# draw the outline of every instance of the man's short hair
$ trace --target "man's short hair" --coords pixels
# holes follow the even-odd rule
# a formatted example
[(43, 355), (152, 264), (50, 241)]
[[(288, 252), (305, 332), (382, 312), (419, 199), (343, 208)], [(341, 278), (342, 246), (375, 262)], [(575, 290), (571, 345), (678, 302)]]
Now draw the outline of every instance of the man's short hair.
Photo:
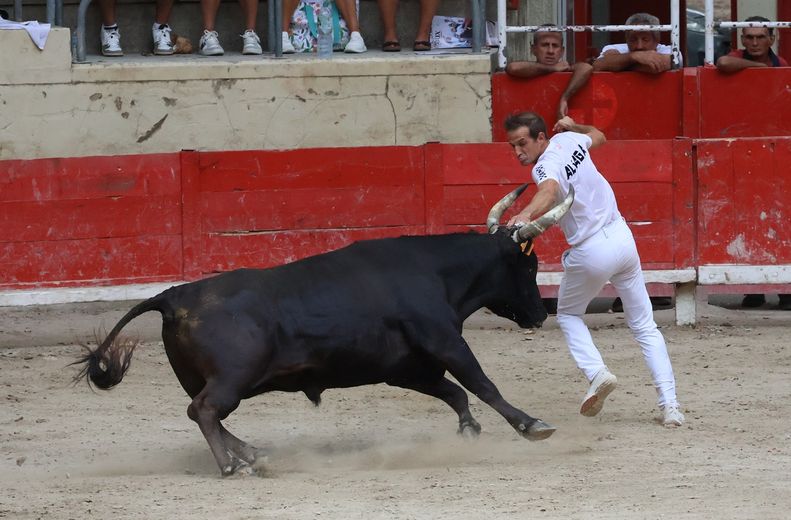
[(531, 111), (526, 111), (509, 115), (504, 122), (505, 131), (510, 132), (516, 130), (522, 127), (528, 128), (530, 136), (534, 139), (537, 139), (539, 134), (543, 132), (546, 137), (547, 135), (546, 123), (542, 117), (536, 113)]
[[(531, 45), (536, 45), (541, 38), (547, 35), (557, 35), (561, 40), (561, 46), (563, 43), (563, 34), (559, 31), (541, 31), (539, 32), (534, 32), (532, 40)], [(554, 27), (555, 24), (550, 23), (540, 24), (540, 27)]]
[[(752, 16), (745, 19), (745, 22), (770, 22), (770, 20), (761, 16)], [(768, 34), (771, 38), (773, 35), (773, 28), (769, 27), (763, 27), (767, 29), (768, 29)]]
[[(660, 25), (660, 21), (658, 17), (655, 16), (648, 13), (635, 13), (628, 17), (624, 25)], [(657, 41), (659, 41), (660, 37), (660, 31), (651, 31)]]

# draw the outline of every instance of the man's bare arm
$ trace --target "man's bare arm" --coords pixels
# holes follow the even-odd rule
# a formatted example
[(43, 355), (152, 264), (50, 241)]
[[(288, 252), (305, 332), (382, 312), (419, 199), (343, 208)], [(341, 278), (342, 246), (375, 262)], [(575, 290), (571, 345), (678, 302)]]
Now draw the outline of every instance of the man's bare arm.
[(568, 102), (576, 93), (581, 88), (587, 83), (593, 71), (593, 67), (589, 64), (584, 62), (580, 62), (575, 64), (572, 69), (573, 73), (571, 78), (565, 90), (561, 96), (557, 112), (557, 117), (561, 118), (567, 115), (568, 111)]
[(605, 134), (595, 127), (590, 125), (586, 125), (577, 123), (570, 117), (566, 116), (557, 121), (553, 129), (554, 132), (570, 131), (584, 134), (590, 137), (592, 142), (590, 149), (600, 146), (606, 143), (606, 138)]
[(655, 51), (636, 51), (621, 54), (617, 51), (609, 51), (600, 58), (595, 61), (593, 65), (595, 71), (605, 71), (616, 72), (630, 70), (646, 73), (656, 74), (670, 70), (672, 63), (671, 55), (661, 54)]
[(721, 56), (716, 63), (716, 68), (721, 72), (731, 74), (748, 68), (761, 67), (767, 67), (767, 65), (763, 63), (749, 60), (733, 56)]
[(531, 78), (537, 77), (555, 72), (560, 72), (572, 69), (567, 62), (562, 61), (555, 65), (547, 65), (536, 62), (528, 61), (517, 61), (508, 63), (505, 70), (508, 74), (516, 77)]
[(553, 179), (548, 179), (538, 184), (538, 191), (524, 209), (510, 219), (507, 225), (512, 226), (519, 222), (527, 223), (541, 216), (557, 204), (559, 188), (558, 182)]

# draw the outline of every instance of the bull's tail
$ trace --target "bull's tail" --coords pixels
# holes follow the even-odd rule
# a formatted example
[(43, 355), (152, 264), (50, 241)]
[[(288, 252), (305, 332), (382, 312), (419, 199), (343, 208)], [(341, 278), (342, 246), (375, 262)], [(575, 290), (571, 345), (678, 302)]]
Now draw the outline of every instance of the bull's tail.
[(161, 314), (164, 310), (163, 293), (137, 304), (124, 316), (119, 321), (97, 348), (93, 349), (86, 345), (82, 345), (88, 352), (71, 365), (84, 365), (74, 379), (75, 384), (84, 378), (97, 387), (103, 389), (109, 389), (121, 382), (130, 365), (133, 352), (140, 341), (117, 337), (122, 328), (139, 315), (149, 311), (158, 310)]

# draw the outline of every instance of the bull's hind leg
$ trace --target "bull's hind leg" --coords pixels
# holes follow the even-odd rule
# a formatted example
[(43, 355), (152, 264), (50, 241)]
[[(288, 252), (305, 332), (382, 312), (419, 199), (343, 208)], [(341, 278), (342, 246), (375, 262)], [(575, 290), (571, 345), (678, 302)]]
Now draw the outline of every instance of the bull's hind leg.
[(440, 399), (446, 403), (458, 414), (459, 420), (459, 426), (458, 433), (466, 437), (477, 437), (481, 430), (481, 426), (473, 417), (469, 409), (469, 404), (468, 397), (465, 391), (457, 385), (444, 377), (430, 382), (410, 380), (389, 383), (392, 385), (413, 390)]
[(233, 450), (233, 442), (231, 445), (225, 444), (229, 434), (219, 422), (229, 415), (238, 405), (240, 401), (230, 389), (221, 389), (209, 382), (193, 400), (187, 411), (189, 418), (196, 422), (208, 443), (223, 476), (228, 476), (238, 472), (243, 473), (251, 472), (249, 463), (236, 455)]

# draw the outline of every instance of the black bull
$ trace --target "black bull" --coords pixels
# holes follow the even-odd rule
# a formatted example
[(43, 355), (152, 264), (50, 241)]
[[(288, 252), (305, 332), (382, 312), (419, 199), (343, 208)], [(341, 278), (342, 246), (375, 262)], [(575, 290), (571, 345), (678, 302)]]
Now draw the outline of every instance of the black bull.
[(464, 320), (483, 306), (523, 327), (539, 327), (547, 316), (536, 284), (537, 255), (523, 253), (523, 246), (532, 239), (519, 237), (523, 244), (515, 242), (506, 229), (494, 227), (492, 235), (460, 234), (392, 238), (358, 242), (343, 249), (265, 270), (241, 269), (169, 289), (135, 306), (118, 322), (102, 343), (75, 363), (86, 363), (74, 380), (85, 377), (96, 386), (106, 390), (121, 382), (137, 343), (118, 339), (121, 329), (139, 314), (156, 310), (162, 314), (164, 348), (178, 380), (192, 400), (186, 414), (200, 426), (223, 475), (249, 471), (259, 452), (226, 430), (221, 422), (246, 398), (269, 391), (301, 391), (317, 405), (324, 389), (382, 383), (410, 389), (444, 400), (459, 416), (459, 433), (476, 436), (481, 428), (470, 412), (466, 392), (444, 376), (448, 371), (461, 385), (499, 412), (521, 435), (533, 441), (549, 437), (556, 429), (510, 405), (484, 373), (461, 333)]

